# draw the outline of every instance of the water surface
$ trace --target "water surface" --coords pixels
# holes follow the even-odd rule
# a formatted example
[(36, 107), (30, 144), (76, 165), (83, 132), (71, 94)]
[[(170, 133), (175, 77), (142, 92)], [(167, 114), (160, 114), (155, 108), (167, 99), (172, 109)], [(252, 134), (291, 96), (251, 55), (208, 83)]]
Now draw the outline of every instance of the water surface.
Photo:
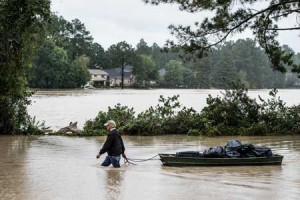
[[(58, 90), (38, 91), (31, 99), (33, 104), (27, 108), (32, 116), (36, 116), (37, 120), (46, 122), (46, 126), (50, 126), (52, 129), (57, 130), (68, 125), (71, 121), (73, 122), (78, 121), (78, 128), (82, 128), (86, 120), (90, 119), (94, 119), (99, 111), (107, 111), (109, 106), (112, 107), (119, 103), (124, 106), (133, 107), (136, 112), (136, 114), (146, 110), (151, 106), (157, 106), (160, 95), (162, 95), (166, 98), (175, 95), (180, 95), (179, 100), (182, 106), (191, 107), (200, 112), (202, 108), (206, 105), (206, 99), (209, 94), (213, 96), (222, 95), (221, 90), (185, 89), (164, 89), (142, 90), (135, 90), (131, 89), (121, 90), (115, 89), (117, 90)], [(294, 90), (279, 90), (279, 96), (289, 105), (300, 104), (300, 90)], [(258, 99), (258, 95), (265, 99), (268, 97), (269, 90), (249, 90), (249, 96)]]
[[(104, 156), (97, 161), (95, 157), (106, 137), (95, 137), (85, 138), (54, 136), (32, 136), (28, 137), (20, 136), (0, 136), (0, 199), (17, 200), (73, 199), (77, 200), (86, 199), (123, 199), (127, 200), (152, 199), (162, 200), (169, 199), (293, 199), (299, 199), (300, 193), (300, 136), (270, 137), (234, 137), (244, 142), (269, 146), (276, 153), (284, 155), (283, 165), (279, 166), (247, 166), (225, 167), (172, 167), (162, 166), (160, 160), (154, 160), (127, 166), (123, 161), (120, 169), (115, 169), (111, 167), (101, 167), (100, 162), (104, 160)], [(206, 138), (202, 137), (172, 136), (136, 137), (123, 136), (126, 147), (127, 156), (131, 158), (149, 158), (159, 153), (172, 153), (185, 150), (196, 150), (200, 151), (208, 147), (224, 144), (233, 137)]]

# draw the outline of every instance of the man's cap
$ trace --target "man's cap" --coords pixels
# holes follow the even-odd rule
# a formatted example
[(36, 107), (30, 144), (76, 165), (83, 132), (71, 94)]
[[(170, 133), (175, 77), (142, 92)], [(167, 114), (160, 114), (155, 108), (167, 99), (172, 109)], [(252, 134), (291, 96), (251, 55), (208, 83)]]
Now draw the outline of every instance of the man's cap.
[(104, 125), (104, 126), (108, 126), (109, 125), (115, 128), (116, 128), (116, 122), (114, 120), (111, 120), (107, 121)]

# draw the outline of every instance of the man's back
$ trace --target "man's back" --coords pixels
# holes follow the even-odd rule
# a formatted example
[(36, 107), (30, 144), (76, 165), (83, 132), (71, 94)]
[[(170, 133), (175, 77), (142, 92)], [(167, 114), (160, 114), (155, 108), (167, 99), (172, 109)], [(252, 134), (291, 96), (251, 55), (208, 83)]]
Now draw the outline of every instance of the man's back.
[(101, 155), (102, 154), (106, 152), (107, 152), (109, 156), (117, 156), (123, 153), (125, 149), (124, 144), (122, 138), (120, 134), (116, 129), (112, 129), (109, 133), (108, 135), (105, 143), (100, 151)]

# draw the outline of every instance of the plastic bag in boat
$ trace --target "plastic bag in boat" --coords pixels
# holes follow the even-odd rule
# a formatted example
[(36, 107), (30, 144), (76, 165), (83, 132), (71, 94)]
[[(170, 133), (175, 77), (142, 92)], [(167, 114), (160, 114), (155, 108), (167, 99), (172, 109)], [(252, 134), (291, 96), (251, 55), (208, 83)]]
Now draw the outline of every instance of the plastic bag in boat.
[(225, 144), (224, 148), (226, 151), (230, 151), (235, 150), (235, 149), (240, 147), (242, 144), (239, 140), (232, 140), (228, 141), (226, 145)]
[(255, 149), (252, 151), (255, 153), (256, 157), (269, 157), (273, 156), (273, 154), (270, 148), (263, 146), (255, 146)]
[(225, 153), (224, 149), (222, 148), (224, 147), (218, 146), (216, 147), (212, 148), (214, 147), (212, 147), (208, 149), (205, 149), (203, 153), (203, 156), (207, 158), (217, 158), (224, 157)]

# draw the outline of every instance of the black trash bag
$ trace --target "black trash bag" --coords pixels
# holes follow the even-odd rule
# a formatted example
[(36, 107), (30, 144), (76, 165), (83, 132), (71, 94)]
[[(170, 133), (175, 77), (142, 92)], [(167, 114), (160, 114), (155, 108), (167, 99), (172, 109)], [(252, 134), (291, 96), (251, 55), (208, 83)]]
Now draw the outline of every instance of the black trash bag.
[(256, 157), (269, 157), (273, 156), (272, 150), (270, 148), (263, 146), (255, 146), (255, 149), (253, 151)]
[(240, 149), (237, 149), (237, 150), (240, 154), (241, 157), (256, 157), (256, 153), (255, 155), (254, 150), (255, 149), (254, 145), (250, 144), (243, 144)]
[(203, 154), (197, 151), (184, 151), (180, 152), (176, 152), (176, 157), (203, 157)]
[(206, 158), (220, 158), (225, 156), (225, 152), (223, 148), (224, 147), (218, 146), (214, 148), (212, 148), (212, 147), (208, 149), (205, 149), (203, 152), (203, 156)]
[(226, 152), (229, 151), (235, 150), (235, 149), (240, 147), (242, 144), (239, 140), (232, 140), (228, 141), (226, 145), (225, 144), (224, 148)]
[(226, 151), (226, 157), (233, 158), (240, 158), (241, 156), (241, 154), (237, 151)]
[(232, 157), (236, 158), (237, 157), (241, 157), (241, 153), (242, 143), (238, 140), (231, 140), (227, 142), (227, 143), (224, 147), (225, 153), (227, 157), (231, 157), (232, 159)]

